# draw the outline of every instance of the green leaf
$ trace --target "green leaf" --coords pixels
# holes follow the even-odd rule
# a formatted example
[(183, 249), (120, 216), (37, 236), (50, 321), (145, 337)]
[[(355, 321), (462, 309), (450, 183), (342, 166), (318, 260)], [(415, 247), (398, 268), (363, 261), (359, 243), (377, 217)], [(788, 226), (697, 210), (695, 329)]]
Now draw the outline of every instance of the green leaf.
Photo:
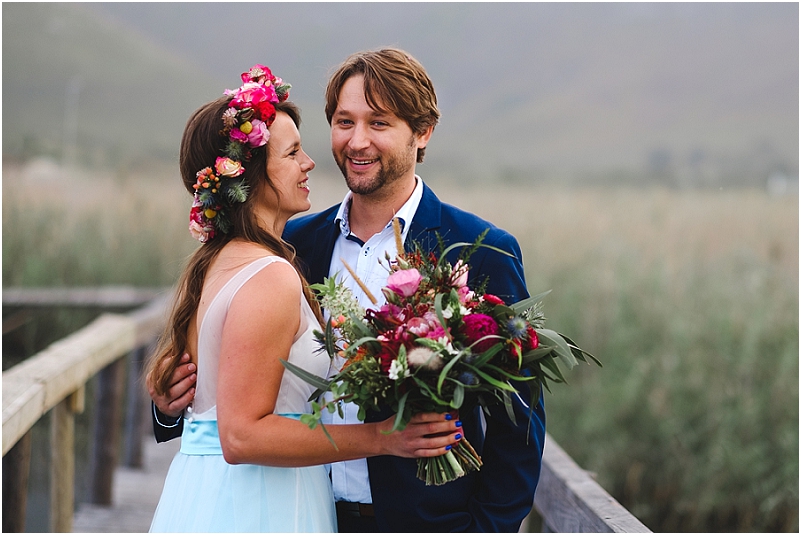
[(508, 416), (511, 422), (515, 425), (517, 425), (516, 418), (513, 407), (511, 396), (507, 391), (501, 392), (504, 405)]
[(442, 395), (442, 386), (446, 377), (448, 373), (459, 360), (459, 356), (456, 356), (449, 361), (443, 368), (440, 372), (437, 383), (437, 390), (438, 394)]
[(450, 404), (453, 409), (459, 409), (462, 405), (464, 401), (464, 386), (460, 383), (458, 381), (454, 381), (456, 384), (453, 395), (453, 399)]
[(567, 369), (571, 369), (579, 364), (563, 337), (553, 330), (545, 329), (537, 329), (536, 331), (539, 338), (542, 342), (543, 338), (549, 345), (553, 345), (557, 355), (567, 368)]
[(486, 381), (499, 389), (508, 391), (517, 392), (512, 386), (507, 383), (498, 380), (492, 377), (481, 370), (472, 366), (467, 366)]
[(311, 385), (321, 390), (325, 391), (329, 390), (331, 382), (313, 374), (283, 359), (279, 359), (284, 367)]
[(333, 331), (332, 322), (330, 317), (326, 323), (324, 338), (324, 346), (327, 353), (332, 360), (335, 358), (336, 352), (335, 339), (335, 335)]
[(452, 339), (450, 334), (449, 329), (446, 328), (447, 324), (443, 315), (442, 306), (442, 300), (445, 294), (438, 293), (435, 298), (435, 310), (436, 314), (441, 326), (443, 327), (448, 338), (450, 340)]
[(405, 429), (405, 423), (403, 420), (403, 415), (406, 401), (410, 392), (408, 391), (402, 395), (398, 402), (398, 407), (396, 415), (394, 422), (393, 427), (390, 432), (399, 431)]

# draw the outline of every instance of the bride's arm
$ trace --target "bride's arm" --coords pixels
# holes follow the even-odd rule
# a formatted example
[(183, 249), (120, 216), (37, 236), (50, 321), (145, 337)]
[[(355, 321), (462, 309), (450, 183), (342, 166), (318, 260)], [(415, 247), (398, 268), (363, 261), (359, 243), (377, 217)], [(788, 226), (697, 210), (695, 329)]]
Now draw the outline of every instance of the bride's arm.
[[(326, 426), (338, 448), (332, 445), (321, 428), (312, 430), (299, 421), (273, 414), (284, 368), (278, 359), (286, 359), (299, 326), (301, 290), (300, 282), (292, 267), (282, 263), (274, 263), (257, 274), (241, 288), (232, 301), (223, 330), (218, 376), (217, 411), (220, 438), (225, 460), (232, 464), (246, 463), (276, 466), (306, 466), (379, 455), (393, 455), (405, 457), (422, 457), (446, 454), (446, 447), (456, 442), (455, 434), (462, 432), (454, 422), (446, 420), (444, 415), (430, 414), (416, 416), (403, 432), (389, 434), (381, 433), (392, 428), (392, 420), (379, 423)], [(428, 439), (425, 435), (442, 434), (446, 435)]]

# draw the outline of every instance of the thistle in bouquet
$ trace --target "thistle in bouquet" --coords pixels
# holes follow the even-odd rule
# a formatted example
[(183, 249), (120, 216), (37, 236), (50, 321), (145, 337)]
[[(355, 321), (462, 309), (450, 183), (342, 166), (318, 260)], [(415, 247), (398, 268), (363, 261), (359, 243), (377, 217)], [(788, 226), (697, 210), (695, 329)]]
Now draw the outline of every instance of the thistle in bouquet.
[[(381, 306), (351, 270), (351, 275), (373, 302), (374, 308), (363, 309), (346, 286), (332, 278), (312, 287), (329, 316), (324, 331), (315, 333), (323, 348), (338, 365), (340, 371), (327, 382), (287, 363), (286, 367), (319, 388), (317, 394), (331, 392), (325, 403), (312, 402), (313, 413), (301, 417), (311, 428), (319, 424), (323, 411), (336, 412), (341, 400), (354, 403), (359, 407), (359, 419), (364, 420), (366, 413), (388, 407), (396, 414), (393, 430), (402, 430), (413, 415), (422, 412), (445, 412), (479, 404), (486, 410), (502, 403), (513, 423), (512, 395), (520, 395), (513, 382), (531, 382), (531, 411), (537, 405), (542, 387), (548, 388), (548, 382), (566, 382), (558, 363), (569, 369), (588, 358), (600, 363), (565, 336), (544, 328), (541, 300), (545, 293), (509, 306), (499, 298), (467, 285), (470, 255), (483, 246), (502, 255), (508, 252), (483, 244), (483, 234), (473, 243), (455, 243), (446, 248), (440, 240), (439, 254), (429, 253), (416, 244), (411, 252), (405, 252), (400, 241), (399, 227), (395, 221), (398, 256), (394, 259), (387, 258), (388, 280), (382, 292), (386, 302)], [(418, 477), (429, 485), (440, 485), (482, 468), (481, 458), (464, 437), (444, 456), (418, 459)], [(457, 263), (450, 264), (445, 257), (454, 249), (461, 249)]]

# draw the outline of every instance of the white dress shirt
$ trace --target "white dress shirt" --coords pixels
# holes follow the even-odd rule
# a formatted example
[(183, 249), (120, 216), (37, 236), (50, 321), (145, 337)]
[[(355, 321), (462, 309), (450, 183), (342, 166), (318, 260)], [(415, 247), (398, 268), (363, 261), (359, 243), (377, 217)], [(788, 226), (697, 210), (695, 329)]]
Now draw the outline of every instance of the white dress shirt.
[[(382, 231), (372, 236), (364, 243), (350, 232), (349, 221), (349, 210), (353, 195), (349, 190), (340, 207), (335, 220), (339, 227), (340, 233), (334, 245), (329, 273), (329, 277), (336, 277), (337, 281), (344, 281), (345, 285), (352, 290), (361, 305), (366, 308), (381, 306), (385, 301), (381, 289), (385, 286), (389, 273), (387, 269), (386, 252), (393, 260), (398, 253), (391, 220)], [(367, 463), (365, 459), (350, 460), (331, 464), (331, 474), (335, 500), (364, 503), (372, 503)], [(402, 237), (405, 241), (412, 220), (418, 208), (423, 192), (423, 181), (416, 175), (416, 186), (411, 196), (396, 214), (401, 223)], [(344, 424), (361, 423), (357, 417), (358, 409), (353, 403), (343, 403), (344, 418), (340, 418), (338, 413), (330, 414), (326, 411), (323, 415), (323, 424)], [(343, 260), (350, 266), (378, 301), (378, 305), (373, 305), (362, 289), (355, 282), (344, 266)], [(343, 359), (338, 359), (333, 366), (332, 372), (336, 373), (342, 367)]]

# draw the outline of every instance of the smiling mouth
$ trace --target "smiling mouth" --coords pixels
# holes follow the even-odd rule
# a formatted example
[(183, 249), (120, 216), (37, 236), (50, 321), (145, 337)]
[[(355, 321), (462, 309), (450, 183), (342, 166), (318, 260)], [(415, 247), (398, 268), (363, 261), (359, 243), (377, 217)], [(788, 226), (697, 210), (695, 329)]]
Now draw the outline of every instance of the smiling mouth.
[(377, 162), (378, 160), (377, 158), (373, 159), (361, 159), (349, 158), (352, 163), (356, 165), (368, 165)]
[(300, 183), (299, 183), (297, 187), (301, 189), (309, 189), (308, 179), (307, 179)]

